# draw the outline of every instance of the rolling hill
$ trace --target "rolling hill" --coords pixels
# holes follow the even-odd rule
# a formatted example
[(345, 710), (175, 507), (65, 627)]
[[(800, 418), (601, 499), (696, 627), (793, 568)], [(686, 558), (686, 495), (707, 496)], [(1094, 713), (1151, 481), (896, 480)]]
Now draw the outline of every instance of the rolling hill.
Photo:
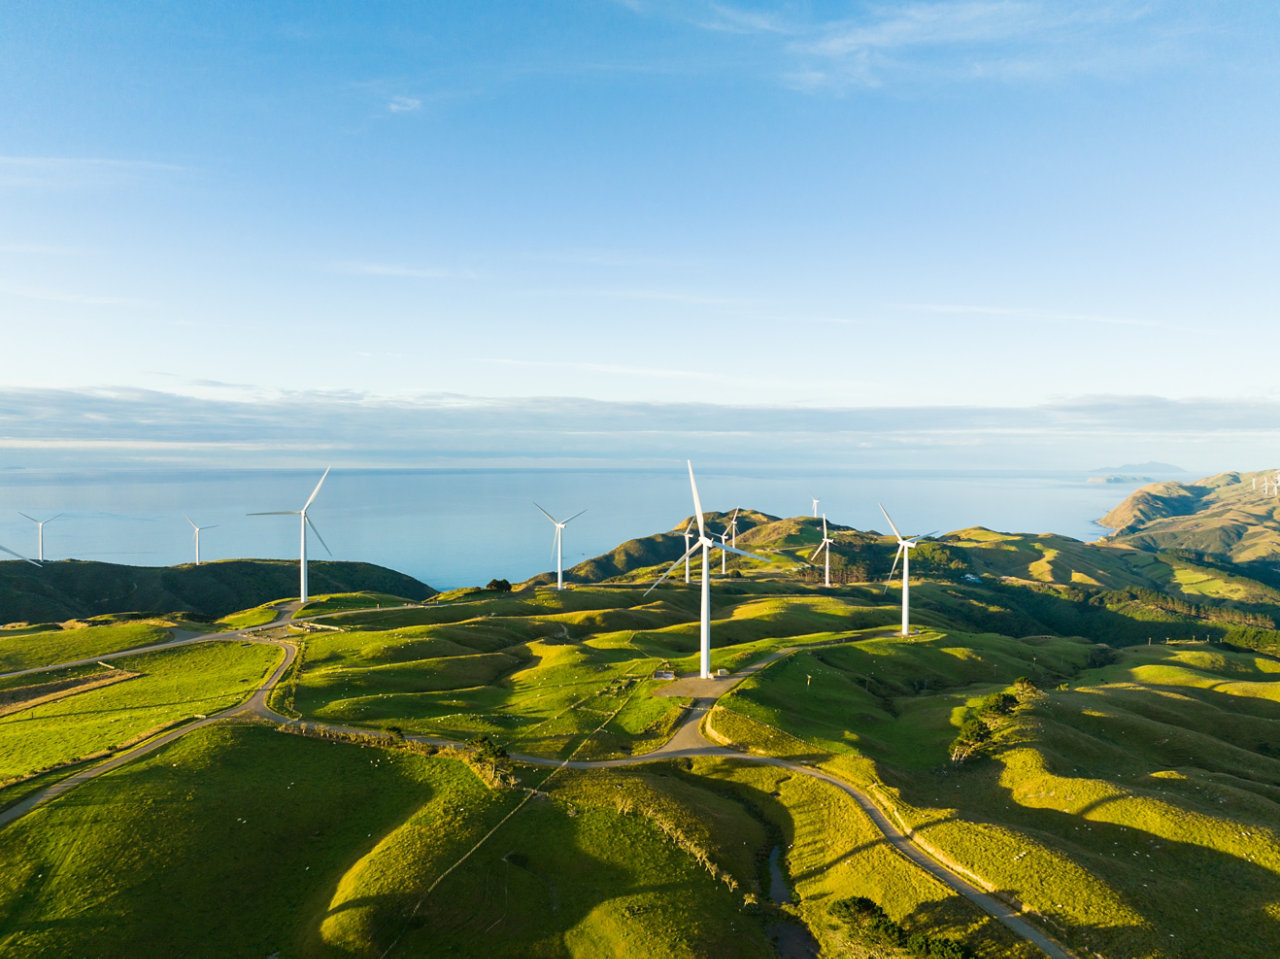
[[(199, 618), (212, 619), (298, 593), (298, 566), (295, 560), (228, 560), (168, 567), (141, 567), (73, 560), (50, 562), (39, 568), (19, 560), (0, 562), (0, 623), (29, 622), (56, 622), (107, 614), (131, 613), (144, 614), (186, 613)], [(404, 574), (372, 564), (356, 562), (312, 561), (309, 565), (309, 581), (313, 593), (331, 593), (367, 591), (386, 593), (416, 602), (435, 593), (432, 588)]]
[(1147, 550), (1184, 549), (1215, 555), (1239, 562), (1280, 560), (1280, 495), (1276, 491), (1276, 470), (1267, 470), (1249, 473), (1225, 472), (1190, 483), (1159, 482), (1137, 490), (1097, 522), (1114, 531), (1105, 538), (1107, 543)]
[[(912, 556), (912, 635), (899, 635), (899, 585), (883, 588), (895, 541), (876, 532), (830, 526), (840, 584), (823, 588), (806, 560), (821, 537), (821, 520), (740, 511), (738, 545), (763, 559), (712, 560), (711, 665), (742, 677), (691, 694), (653, 677), (659, 667), (687, 675), (697, 665), (699, 588), (677, 577), (645, 590), (684, 551), (683, 523), (578, 565), (563, 592), (532, 581), (506, 593), (462, 589), (415, 607), (373, 608), (376, 597), (328, 596), (309, 608), (310, 622), (253, 635), (297, 649), (297, 660), (269, 698), (275, 716), (207, 725), (0, 828), (0, 952), (16, 955), (256, 955), (318, 959), (343, 956), (655, 956), (1030, 959), (1040, 951), (913, 861), (896, 854), (868, 811), (833, 783), (860, 791), (937, 863), (950, 864), (1079, 955), (1107, 958), (1225, 955), (1266, 959), (1280, 951), (1280, 622), (1280, 575), (1253, 561), (972, 527), (922, 541)], [(142, 738), (172, 718), (236, 700), (279, 654), (236, 637), (139, 652), (164, 626), (135, 622), (11, 630), (12, 667), (114, 648), (113, 663), (0, 680), (10, 711), (0, 716), (11, 782), (0, 786), (0, 812), (93, 754)], [(172, 612), (215, 600), (255, 576), (274, 599), (295, 589), (295, 565), (210, 563), (199, 591), (189, 574), (126, 590), (127, 571), (85, 581)], [(420, 599), (429, 588), (372, 568), (354, 587)], [(714, 750), (661, 752), (690, 715)], [(1209, 493), (1162, 493), (1171, 504)]]

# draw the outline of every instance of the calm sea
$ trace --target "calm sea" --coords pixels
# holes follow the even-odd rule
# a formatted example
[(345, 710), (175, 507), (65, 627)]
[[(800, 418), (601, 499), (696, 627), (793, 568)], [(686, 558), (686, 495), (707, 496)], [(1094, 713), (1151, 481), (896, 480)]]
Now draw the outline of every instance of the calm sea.
[[(309, 512), (336, 559), (373, 562), (405, 572), (437, 588), (482, 584), (495, 576), (517, 581), (552, 568), (552, 526), (533, 506), (534, 500), (559, 519), (586, 509), (564, 532), (565, 567), (606, 551), (628, 539), (670, 529), (693, 512), (684, 464), (661, 470), (333, 470)], [(299, 510), (321, 476), (321, 471), (9, 471), (0, 473), (0, 545), (34, 556), (37, 530), (19, 511), (40, 519), (62, 513), (45, 527), (45, 559), (79, 558), (137, 565), (169, 565), (193, 560), (192, 530), (183, 514), (208, 529), (201, 534), (201, 560), (243, 557), (294, 558), (298, 552), (298, 520), (289, 516), (246, 516), (250, 511)], [(744, 507), (782, 516), (810, 515), (814, 495), (831, 521), (863, 529), (888, 530), (876, 502), (883, 502), (903, 532), (947, 531), (977, 525), (1005, 531), (1054, 532), (1089, 541), (1105, 533), (1093, 521), (1143, 483), (1089, 483), (1087, 473), (867, 471), (793, 475), (771, 470), (719, 472), (705, 467), (697, 472), (703, 507), (709, 511)], [(312, 558), (329, 558), (314, 538), (309, 548)]]

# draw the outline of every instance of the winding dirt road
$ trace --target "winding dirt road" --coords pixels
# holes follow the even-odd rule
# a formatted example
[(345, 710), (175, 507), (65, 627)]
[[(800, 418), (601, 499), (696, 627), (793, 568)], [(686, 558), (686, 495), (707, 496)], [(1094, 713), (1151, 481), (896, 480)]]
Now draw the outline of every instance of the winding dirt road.
[[(725, 759), (775, 766), (825, 782), (844, 793), (860, 807), (898, 853), (964, 897), (1052, 959), (1077, 959), (1072, 953), (1024, 919), (1013, 907), (978, 887), (951, 866), (924, 851), (911, 833), (903, 831), (867, 793), (822, 769), (789, 760), (737, 750), (709, 741), (703, 733), (704, 720), (719, 699), (749, 676), (798, 650), (848, 642), (840, 639), (781, 649), (729, 676), (715, 679), (681, 679), (656, 694), (693, 698), (669, 740), (660, 747), (642, 755), (609, 760), (554, 759), (512, 753), (509, 759), (520, 764), (575, 769), (611, 768), (690, 757)], [(232, 718), (254, 718), (305, 729), (386, 740), (386, 735), (361, 727), (293, 720), (273, 711), (266, 700), (297, 657), (297, 645), (258, 633), (294, 624), (299, 603), (277, 606), (280, 612), (272, 622), (226, 633), (180, 637), (166, 642), (44, 667), (0, 674), (0, 678), (26, 675), (205, 642), (246, 641), (274, 645), (284, 650), (283, 660), (250, 697), (240, 704), (183, 725), (123, 752), (100, 764), (79, 771), (0, 812), (0, 828), (83, 783), (152, 752), (200, 728)], [(455, 741), (430, 736), (406, 735), (407, 740), (442, 746), (461, 746)], [(349, 610), (352, 614), (373, 610)]]

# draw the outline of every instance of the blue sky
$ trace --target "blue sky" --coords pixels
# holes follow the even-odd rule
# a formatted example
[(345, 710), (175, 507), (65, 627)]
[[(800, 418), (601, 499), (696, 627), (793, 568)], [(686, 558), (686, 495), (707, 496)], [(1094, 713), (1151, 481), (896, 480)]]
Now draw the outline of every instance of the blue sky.
[[(842, 455), (874, 465), (1079, 465), (1159, 458), (1209, 470), (1271, 466), (1280, 396), (1272, 378), (1280, 284), (1280, 7), (1264, 2), (1180, 3), (1132, 0), (733, 4), (648, 1), (478, 3), (6, 3), (0, 10), (0, 298), (8, 360), (0, 403), (0, 455), (8, 466), (46, 463), (79, 447), (180, 460), (185, 447), (251, 466), (338, 448), (354, 463), (501, 455), (581, 457), (595, 434), (609, 457), (678, 455), (678, 447), (723, 443), (725, 456), (764, 455), (757, 435), (791, 437), (816, 456), (825, 435), (840, 431)], [(527, 430), (510, 427), (514, 410), (542, 414)], [(493, 416), (507, 417), (501, 434), (479, 428)], [(635, 423), (623, 441), (608, 435), (616, 423)], [(374, 440), (381, 423), (403, 442)]]

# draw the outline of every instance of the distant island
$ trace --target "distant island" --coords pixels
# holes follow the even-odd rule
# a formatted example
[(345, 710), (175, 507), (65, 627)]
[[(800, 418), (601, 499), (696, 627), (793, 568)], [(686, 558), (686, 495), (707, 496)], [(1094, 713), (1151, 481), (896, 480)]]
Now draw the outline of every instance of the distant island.
[(1153, 461), (1139, 464), (1126, 464), (1119, 466), (1112, 466), (1096, 468), (1089, 472), (1101, 474), (1134, 474), (1157, 473), (1162, 474), (1187, 472), (1186, 470), (1175, 465)]

